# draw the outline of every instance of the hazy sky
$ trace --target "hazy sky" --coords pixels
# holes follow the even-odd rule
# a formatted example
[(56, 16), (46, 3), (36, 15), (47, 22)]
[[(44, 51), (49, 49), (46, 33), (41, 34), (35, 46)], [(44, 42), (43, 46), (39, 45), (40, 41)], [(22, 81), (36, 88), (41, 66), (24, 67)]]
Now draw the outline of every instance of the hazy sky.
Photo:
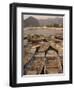
[(23, 18), (24, 20), (31, 16), (38, 19), (45, 19), (52, 18), (53, 19), (59, 17), (57, 18), (62, 18), (64, 16), (49, 16), (37, 15), (23, 15)]

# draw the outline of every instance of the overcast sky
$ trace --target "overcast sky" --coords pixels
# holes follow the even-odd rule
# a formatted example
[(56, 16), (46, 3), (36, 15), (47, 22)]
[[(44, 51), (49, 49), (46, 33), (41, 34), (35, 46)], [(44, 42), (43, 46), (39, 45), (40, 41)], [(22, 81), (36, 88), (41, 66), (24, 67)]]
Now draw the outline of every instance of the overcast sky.
[(48, 16), (44, 15), (46, 16), (42, 15), (23, 15), (23, 18), (24, 20), (31, 16), (37, 19), (45, 19), (52, 18), (53, 19), (59, 17), (57, 18), (62, 18), (64, 16), (53, 16), (49, 15), (51, 16)]

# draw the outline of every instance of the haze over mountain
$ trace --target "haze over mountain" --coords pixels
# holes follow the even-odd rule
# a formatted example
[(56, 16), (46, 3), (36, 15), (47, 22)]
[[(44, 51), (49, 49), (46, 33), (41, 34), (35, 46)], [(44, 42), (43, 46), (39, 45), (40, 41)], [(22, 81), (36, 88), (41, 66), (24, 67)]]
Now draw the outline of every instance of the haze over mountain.
[(38, 19), (34, 17), (30, 16), (30, 17), (24, 20), (24, 27), (39, 26), (40, 26), (52, 24), (63, 24), (63, 17), (59, 18), (61, 17), (57, 18), (59, 17), (53, 18), (42, 19)]
[(44, 25), (53, 24), (63, 24), (63, 18), (57, 18), (51, 19), (53, 18), (49, 18), (45, 20), (40, 19), (39, 21), (40, 25)]

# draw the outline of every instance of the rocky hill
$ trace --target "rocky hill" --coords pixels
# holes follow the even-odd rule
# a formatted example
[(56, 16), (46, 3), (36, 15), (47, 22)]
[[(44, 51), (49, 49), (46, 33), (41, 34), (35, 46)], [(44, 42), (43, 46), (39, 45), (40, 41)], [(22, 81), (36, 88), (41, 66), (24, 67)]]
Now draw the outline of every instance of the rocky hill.
[(32, 17), (30, 17), (25, 20), (24, 21), (24, 27), (31, 27), (36, 26), (40, 26), (39, 21), (35, 18), (31, 16)]
[(42, 26), (49, 25), (53, 24), (51, 25), (56, 24), (63, 24), (63, 18), (57, 18), (59, 17), (52, 19), (53, 18), (43, 19), (37, 19), (31, 16), (25, 20), (24, 21), (24, 27), (34, 27), (32, 26), (36, 27), (39, 26), (37, 27)]

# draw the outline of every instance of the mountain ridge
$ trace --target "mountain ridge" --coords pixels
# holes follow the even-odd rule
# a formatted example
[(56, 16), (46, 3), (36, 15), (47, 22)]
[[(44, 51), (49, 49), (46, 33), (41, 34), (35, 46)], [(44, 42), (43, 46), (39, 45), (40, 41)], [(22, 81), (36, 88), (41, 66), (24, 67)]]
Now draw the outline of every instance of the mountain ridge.
[(24, 27), (35, 26), (41, 26), (53, 24), (63, 24), (63, 18), (57, 18), (59, 17), (52, 19), (53, 18), (43, 19), (38, 19), (34, 17), (30, 16), (30, 17), (24, 20)]

